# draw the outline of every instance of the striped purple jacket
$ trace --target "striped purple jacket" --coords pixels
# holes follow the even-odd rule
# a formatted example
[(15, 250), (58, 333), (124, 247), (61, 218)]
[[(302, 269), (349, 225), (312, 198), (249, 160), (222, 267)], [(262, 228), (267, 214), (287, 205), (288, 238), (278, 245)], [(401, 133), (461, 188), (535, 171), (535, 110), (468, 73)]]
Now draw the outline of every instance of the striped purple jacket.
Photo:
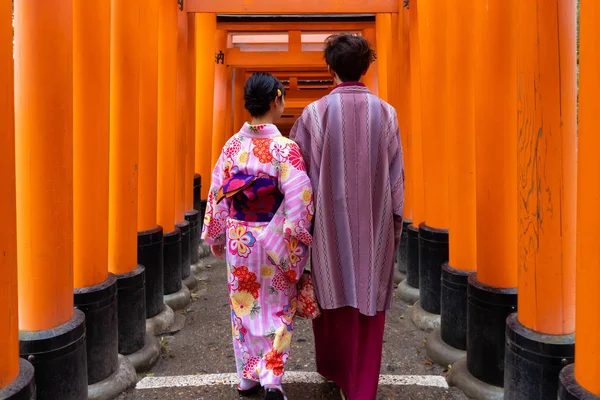
[(308, 106), (293, 128), (290, 137), (301, 147), (315, 195), (315, 214), (311, 265), (317, 297), (322, 308), (333, 309), (348, 306), (359, 309), (360, 313), (371, 316), (390, 308), (393, 297), (394, 254), (401, 234), (404, 196), (404, 180), (403, 157), (396, 111), (392, 106), (375, 96), (361, 83), (339, 85), (328, 95)]

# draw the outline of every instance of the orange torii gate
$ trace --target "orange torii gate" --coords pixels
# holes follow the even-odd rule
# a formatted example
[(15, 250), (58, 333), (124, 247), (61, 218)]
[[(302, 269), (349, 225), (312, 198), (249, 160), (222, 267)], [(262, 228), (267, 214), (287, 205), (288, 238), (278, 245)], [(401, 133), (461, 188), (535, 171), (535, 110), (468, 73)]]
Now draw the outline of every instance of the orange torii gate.
[[(0, 398), (81, 399), (124, 389), (109, 381), (118, 373), (127, 386), (156, 360), (159, 345), (153, 335), (173, 323), (173, 310), (186, 306), (194, 283), (193, 265), (198, 259), (198, 235), (212, 167), (226, 139), (248, 118), (243, 109), (243, 84), (249, 72), (269, 71), (288, 83), (287, 111), (280, 128), (286, 132), (306, 105), (331, 89), (318, 43), (302, 37), (304, 33), (351, 31), (365, 36), (375, 45), (379, 58), (364, 79), (368, 87), (397, 108), (405, 155), (406, 185), (404, 253), (408, 277), (401, 287), (402, 298), (418, 301), (412, 319), (423, 329), (435, 329), (426, 351), (437, 363), (455, 363), (448, 380), (475, 398), (546, 399), (560, 389), (560, 399), (600, 398), (598, 343), (594, 329), (600, 312), (595, 286), (598, 273), (595, 156), (599, 149), (594, 134), (597, 75), (598, 10), (592, 1), (583, 2), (579, 170), (575, 178), (576, 121), (575, 10), (570, 0), (484, 0), (468, 5), (458, 0), (291, 0), (233, 0), (220, 2), (204, 0), (88, 0), (15, 0), (14, 95), (10, 6), (0, 7), (0, 130), (2, 158), (0, 213), (3, 217), (0, 322)], [(234, 34), (286, 34), (277, 51), (266, 51), (272, 42), (233, 43)], [(573, 368), (573, 330), (578, 327), (577, 366)], [(577, 303), (575, 308), (575, 225), (577, 229)], [(549, 292), (560, 287), (560, 294), (550, 300)], [(302, 87), (301, 81), (324, 81)]]

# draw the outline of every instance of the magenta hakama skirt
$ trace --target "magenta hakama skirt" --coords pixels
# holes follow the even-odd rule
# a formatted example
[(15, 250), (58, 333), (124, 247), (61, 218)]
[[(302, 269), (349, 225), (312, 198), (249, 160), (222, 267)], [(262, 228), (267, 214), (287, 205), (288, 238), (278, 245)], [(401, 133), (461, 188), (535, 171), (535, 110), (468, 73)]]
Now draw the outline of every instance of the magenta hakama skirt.
[(342, 389), (348, 400), (376, 400), (381, 365), (385, 318), (385, 312), (380, 312), (373, 316), (367, 316), (359, 313), (358, 309), (350, 307), (344, 307), (339, 309), (329, 310), (323, 310), (323, 315), (313, 321), (313, 327), (315, 340), (317, 372), (335, 383)]

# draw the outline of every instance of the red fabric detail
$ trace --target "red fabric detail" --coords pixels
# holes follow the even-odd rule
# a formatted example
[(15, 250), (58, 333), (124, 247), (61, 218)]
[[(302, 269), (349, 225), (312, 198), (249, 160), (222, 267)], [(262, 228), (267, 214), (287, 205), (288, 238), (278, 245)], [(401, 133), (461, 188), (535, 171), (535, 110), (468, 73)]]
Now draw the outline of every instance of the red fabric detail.
[(381, 365), (385, 318), (385, 312), (380, 312), (373, 316), (367, 316), (359, 313), (358, 309), (350, 307), (344, 307), (333, 310), (323, 310), (321, 317), (313, 320), (313, 327), (315, 339), (317, 370), (320, 374), (333, 381), (342, 389), (348, 400), (376, 400)]

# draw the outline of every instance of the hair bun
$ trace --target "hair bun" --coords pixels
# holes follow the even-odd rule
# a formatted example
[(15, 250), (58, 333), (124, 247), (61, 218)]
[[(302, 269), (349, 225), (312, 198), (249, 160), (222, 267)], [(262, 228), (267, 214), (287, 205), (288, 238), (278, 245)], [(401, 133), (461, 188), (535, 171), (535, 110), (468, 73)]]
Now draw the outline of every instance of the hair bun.
[(280, 93), (283, 93), (284, 89), (283, 84), (276, 78), (269, 74), (260, 72), (252, 75), (247, 81), (245, 85), (244, 92), (245, 107), (253, 117), (261, 116), (269, 112), (271, 104), (276, 97), (281, 97)]

